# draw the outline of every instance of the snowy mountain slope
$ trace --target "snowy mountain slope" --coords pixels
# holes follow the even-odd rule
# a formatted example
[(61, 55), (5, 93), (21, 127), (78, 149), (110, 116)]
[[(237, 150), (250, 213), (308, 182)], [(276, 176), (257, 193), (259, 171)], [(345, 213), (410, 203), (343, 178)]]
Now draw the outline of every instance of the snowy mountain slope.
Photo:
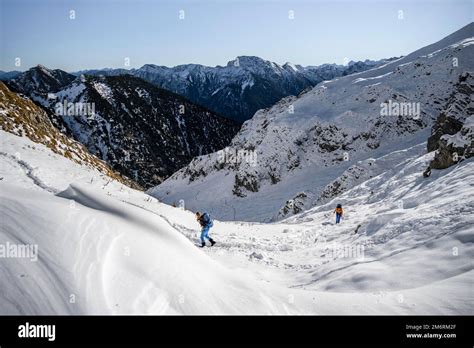
[(129, 74), (142, 78), (160, 87), (181, 95), (220, 114), (240, 122), (250, 119), (257, 110), (268, 107), (276, 103), (280, 99), (289, 95), (296, 95), (322, 81), (366, 70), (383, 64), (390, 60), (355, 62), (351, 61), (346, 65), (328, 64), (305, 67), (288, 63), (282, 65), (253, 56), (240, 56), (228, 62), (226, 66), (209, 67), (197, 64), (188, 64), (171, 67), (159, 66), (152, 64), (147, 64), (138, 69), (111, 69), (83, 71), (78, 73), (107, 76)]
[[(320, 226), (314, 222), (326, 219), (336, 203), (346, 206), (346, 215), (344, 223), (338, 227), (339, 232), (319, 231), (328, 241), (333, 240), (344, 245), (366, 245), (366, 259), (359, 263), (342, 259), (323, 268), (319, 268), (309, 272), (307, 282), (302, 281), (308, 288), (329, 289), (341, 291), (350, 289), (397, 289), (418, 286), (472, 271), (474, 202), (472, 197), (474, 192), (473, 173), (474, 162), (470, 160), (463, 162), (445, 171), (436, 171), (428, 180), (419, 175), (420, 171), (432, 158), (434, 153), (419, 156), (410, 156), (404, 165), (374, 177), (357, 186), (324, 205), (305, 212), (286, 221), (292, 223), (304, 222), (306, 226)], [(380, 274), (376, 277), (361, 277), (358, 281), (358, 275), (371, 271), (373, 267), (379, 270), (386, 269), (391, 278), (383, 279)], [(345, 271), (346, 267), (352, 268), (350, 274)]]
[[(39, 107), (29, 99), (23, 98), (12, 92), (0, 81), (0, 129), (19, 136), (25, 136), (37, 143), (44, 144), (55, 153), (70, 159), (76, 163), (94, 168), (103, 174), (122, 182), (131, 187), (139, 187), (136, 183), (114, 171), (105, 163), (89, 153), (83, 145), (67, 137), (54, 127), (44, 110)], [(36, 170), (21, 162), (21, 158), (15, 152), (13, 159), (19, 160), (25, 170), (28, 170), (29, 176), (34, 177)], [(3, 160), (7, 160), (8, 156), (4, 153), (0, 151)]]
[[(43, 85), (48, 85), (37, 77), (32, 80), (28, 78), (38, 69), (34, 68), (9, 82), (21, 91), (35, 90), (29, 95), (47, 110), (56, 127), (69, 136), (85, 145), (90, 152), (105, 161), (115, 170), (133, 179), (144, 187), (154, 186), (189, 162), (193, 157), (218, 150), (229, 144), (239, 127), (237, 123), (220, 116), (177, 95), (156, 87), (150, 83), (129, 75), (105, 77), (80, 76), (68, 84), (59, 88), (37, 90), (35, 81)], [(58, 70), (50, 71), (44, 68), (40, 69), (51, 75)]]
[[(473, 310), (472, 299), (472, 264), (474, 233), (473, 224), (474, 214), (474, 163), (471, 158), (447, 170), (435, 170), (428, 180), (419, 175), (434, 157), (434, 152), (424, 155), (426, 142), (403, 151), (397, 151), (374, 160), (375, 166), (384, 164), (391, 169), (353, 186), (337, 198), (279, 223), (267, 224), (243, 223), (225, 223), (225, 228), (217, 227), (214, 236), (224, 243), (225, 251), (216, 249), (214, 255), (219, 261), (241, 266), (250, 262), (258, 265), (258, 275), (291, 288), (335, 292), (369, 292), (379, 301), (394, 294), (401, 307), (415, 311), (420, 304), (408, 301), (407, 289), (424, 288), (427, 293), (448, 294), (456, 287), (464, 294), (456, 302), (468, 312)], [(346, 211), (342, 225), (334, 226), (334, 206), (341, 202)], [(451, 311), (453, 305), (442, 301), (432, 306)], [(192, 239), (198, 235), (189, 229), (185, 234)], [(229, 231), (231, 225), (239, 226), (238, 230)], [(353, 304), (354, 311), (360, 310), (359, 305)]]
[[(315, 202), (326, 186), (357, 162), (406, 148), (405, 143), (419, 144), (427, 139), (427, 130), (448, 102), (461, 75), (465, 72), (474, 70), (473, 23), (440, 41), (378, 68), (324, 82), (298, 97), (287, 97), (269, 109), (258, 111), (251, 120), (245, 122), (241, 130), (232, 141), (228, 153), (251, 152), (257, 161), (235, 160), (222, 163), (222, 157), (217, 153), (196, 158), (186, 167), (152, 190), (151, 194), (169, 204), (183, 198), (188, 207), (194, 210), (208, 209), (221, 219), (235, 219), (253, 221), (268, 221), (274, 218), (287, 202), (303, 192), (308, 196), (308, 201)], [(209, 187), (217, 187), (221, 194), (220, 198), (205, 198), (201, 193)], [(407, 106), (404, 113), (399, 112), (402, 105)], [(393, 112), (393, 105), (398, 105), (398, 112)]]
[[(472, 121), (474, 108), (474, 75), (470, 72), (466, 72), (460, 75), (458, 82), (454, 85), (454, 89), (446, 104), (445, 108), (439, 115), (433, 125), (427, 145), (428, 153), (437, 150), (433, 159), (430, 163), (429, 168), (444, 169), (474, 155), (474, 126)], [(280, 210), (278, 218), (298, 213), (306, 207), (320, 204), (339, 195), (355, 185), (383, 172), (388, 168), (392, 169), (406, 163), (406, 154), (420, 147), (416, 146), (402, 151), (393, 152), (376, 159), (372, 158), (358, 162), (350, 167), (340, 176), (327, 185), (316, 200), (312, 202), (307, 194), (292, 200), (287, 201), (284, 207)]]
[[(425, 153), (425, 144), (421, 143), (410, 147), (399, 150), (395, 150), (379, 157), (375, 156), (364, 160), (358, 161), (346, 169), (341, 175), (337, 177), (323, 188), (315, 200), (309, 193), (298, 199), (294, 199), (287, 201), (285, 205), (279, 212), (275, 219), (278, 220), (296, 214), (313, 206), (320, 205), (329, 201), (354, 187), (355, 186), (383, 173), (389, 173), (398, 170), (398, 168), (405, 166), (408, 162), (412, 160), (413, 155), (421, 155)], [(404, 148), (408, 145), (404, 143)], [(294, 204), (297, 200), (299, 204)]]
[[(340, 226), (331, 224), (334, 201), (280, 223), (266, 224), (216, 221), (212, 234), (219, 244), (213, 248), (200, 249), (195, 246), (198, 227), (192, 213), (160, 203), (144, 193), (131, 189), (91, 168), (77, 164), (28, 139), (0, 131), (0, 150), (7, 155), (0, 168), (0, 244), (36, 244), (38, 248), (37, 261), (19, 258), (3, 258), (0, 264), (0, 276), (8, 281), (0, 283), (0, 314), (286, 314), (472, 314), (473, 198), (473, 174), (473, 158), (443, 171), (434, 170), (428, 181), (418, 175), (420, 168), (425, 167), (434, 154), (423, 155), (410, 154), (407, 163), (399, 169), (379, 175), (355, 187), (341, 197), (347, 215)], [(33, 181), (12, 154), (17, 153), (23, 162), (38, 170)], [(362, 253), (351, 256), (339, 253), (346, 248), (360, 249), (362, 245), (366, 246)], [(362, 225), (354, 235), (357, 224)]]

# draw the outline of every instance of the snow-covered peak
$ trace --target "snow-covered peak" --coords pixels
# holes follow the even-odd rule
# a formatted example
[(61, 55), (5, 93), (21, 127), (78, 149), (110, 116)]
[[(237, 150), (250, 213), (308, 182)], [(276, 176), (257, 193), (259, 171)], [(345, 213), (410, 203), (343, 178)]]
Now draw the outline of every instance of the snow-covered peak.
[(37, 66), (33, 68), (36, 71), (38, 71), (47, 75), (53, 77), (52, 74), (52, 70), (50, 70), (44, 66), (40, 64), (37, 65)]
[(25, 94), (32, 95), (38, 99), (42, 99), (46, 98), (47, 93), (56, 92), (73, 81), (76, 77), (73, 75), (59, 69), (52, 70), (47, 68), (42, 65), (39, 65), (19, 74), (13, 79), (7, 82), (8, 86), (14, 90)]
[(140, 68), (140, 69), (147, 72), (154, 71), (158, 69), (163, 68), (163, 67), (153, 64), (146, 64), (144, 65)]
[(301, 65), (297, 65), (289, 62), (286, 62), (283, 66), (283, 68), (288, 69), (292, 69), (294, 72), (298, 72), (304, 69)]
[(227, 66), (239, 66), (243, 68), (255, 68), (264, 65), (268, 65), (271, 63), (270, 62), (259, 57), (255, 56), (239, 56), (232, 60), (227, 63)]

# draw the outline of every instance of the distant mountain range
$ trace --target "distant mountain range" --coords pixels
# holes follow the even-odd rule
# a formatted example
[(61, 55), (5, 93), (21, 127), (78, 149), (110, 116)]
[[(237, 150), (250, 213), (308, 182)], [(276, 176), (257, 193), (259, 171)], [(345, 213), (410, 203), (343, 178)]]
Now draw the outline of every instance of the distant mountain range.
[(282, 98), (291, 95), (297, 95), (323, 81), (346, 75), (363, 71), (385, 64), (392, 59), (376, 61), (350, 62), (346, 65), (329, 64), (305, 67), (288, 63), (282, 65), (253, 56), (240, 56), (223, 66), (210, 67), (197, 64), (178, 65), (173, 68), (148, 64), (138, 69), (109, 69), (85, 70), (73, 73), (78, 76), (82, 74), (112, 76), (128, 74), (139, 77), (157, 86), (186, 97), (191, 101), (204, 106), (220, 114), (239, 122), (243, 122), (251, 118), (257, 110), (270, 107)]
[[(251, 118), (256, 111), (269, 107), (285, 97), (291, 95), (297, 95), (323, 81), (364, 71), (387, 63), (395, 58), (386, 59), (377, 61), (368, 60), (355, 62), (350, 60), (347, 65), (329, 64), (305, 67), (288, 63), (282, 65), (253, 56), (240, 56), (223, 66), (212, 67), (196, 64), (188, 64), (170, 67), (147, 64), (137, 69), (114, 69), (110, 68), (86, 70), (70, 73), (75, 76), (85, 75), (102, 76), (132, 75), (143, 79), (159, 87), (180, 95), (221, 115), (241, 123)], [(17, 71), (5, 72), (0, 71), (0, 80), (7, 81), (14, 79), (23, 74)]]
[(6, 81), (14, 78), (18, 75), (21, 74), (21, 71), (8, 71), (8, 72), (0, 70), (0, 81)]
[[(109, 68), (84, 70), (71, 73), (70, 75), (78, 76), (82, 75), (107, 76), (132, 75), (143, 79), (159, 87), (180, 95), (221, 115), (241, 123), (251, 118), (256, 111), (269, 107), (285, 97), (291, 95), (297, 95), (323, 81), (364, 71), (387, 63), (397, 58), (384, 59), (377, 61), (368, 60), (355, 62), (350, 60), (347, 65), (329, 64), (305, 67), (288, 63), (282, 65), (254, 56), (240, 56), (223, 66), (212, 67), (196, 64), (188, 64), (169, 67), (147, 64), (137, 69), (117, 69)], [(5, 72), (0, 70), (0, 80), (9, 81), (23, 74), (18, 71)]]

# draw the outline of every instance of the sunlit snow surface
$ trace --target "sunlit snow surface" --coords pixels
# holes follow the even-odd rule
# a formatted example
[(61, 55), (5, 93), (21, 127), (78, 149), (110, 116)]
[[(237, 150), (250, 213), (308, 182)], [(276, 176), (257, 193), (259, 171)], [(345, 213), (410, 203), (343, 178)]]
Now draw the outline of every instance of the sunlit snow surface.
[[(474, 163), (472, 159), (442, 171), (434, 170), (430, 178), (420, 176), (433, 154), (423, 154), (424, 143), (406, 149), (406, 156), (391, 155), (385, 161), (381, 158), (375, 160), (388, 165), (374, 177), (354, 187), (339, 198), (345, 208), (345, 218), (339, 226), (334, 225), (332, 212), (335, 202), (329, 202), (280, 223), (216, 222), (211, 234), (218, 243), (214, 248), (197, 249), (199, 227), (192, 212), (162, 204), (149, 196), (112, 181), (90, 168), (80, 166), (29, 140), (0, 131), (0, 244), (37, 244), (39, 253), (37, 262), (19, 258), (0, 258), (0, 314), (349, 314), (473, 314), (473, 290)], [(207, 194), (216, 195), (219, 191), (211, 190)], [(340, 250), (349, 250), (353, 255), (345, 254)]]

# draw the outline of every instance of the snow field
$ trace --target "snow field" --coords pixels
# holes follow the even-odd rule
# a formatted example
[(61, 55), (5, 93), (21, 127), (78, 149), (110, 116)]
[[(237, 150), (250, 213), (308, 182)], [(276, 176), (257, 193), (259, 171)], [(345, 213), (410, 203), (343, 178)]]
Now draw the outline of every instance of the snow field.
[[(470, 314), (473, 308), (472, 276), (474, 196), (472, 159), (444, 171), (434, 171), (429, 179), (422, 178), (420, 171), (433, 154), (421, 155), (414, 151), (398, 165), (356, 186), (338, 198), (345, 209), (345, 218), (340, 225), (333, 225), (335, 200), (278, 223), (226, 222), (216, 221), (210, 235), (219, 242), (215, 247), (200, 249), (195, 246), (200, 230), (192, 212), (160, 203), (148, 195), (128, 188), (101, 175), (90, 168), (82, 167), (27, 139), (1, 132), (2, 164), (0, 168), (0, 243), (38, 244), (39, 256), (37, 262), (19, 258), (0, 259), (0, 277), (9, 281), (0, 283), (0, 313), (5, 314), (349, 314)], [(349, 248), (353, 255), (343, 254)]]

